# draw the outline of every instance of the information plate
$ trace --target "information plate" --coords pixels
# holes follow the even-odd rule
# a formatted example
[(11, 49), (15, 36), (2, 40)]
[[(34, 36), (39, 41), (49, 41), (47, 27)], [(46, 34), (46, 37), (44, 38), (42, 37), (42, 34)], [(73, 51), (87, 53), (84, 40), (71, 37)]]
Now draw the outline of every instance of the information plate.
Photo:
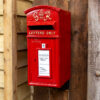
[(39, 76), (50, 76), (50, 58), (49, 55), (50, 57), (49, 52), (51, 51), (47, 50), (38, 50), (38, 68)]

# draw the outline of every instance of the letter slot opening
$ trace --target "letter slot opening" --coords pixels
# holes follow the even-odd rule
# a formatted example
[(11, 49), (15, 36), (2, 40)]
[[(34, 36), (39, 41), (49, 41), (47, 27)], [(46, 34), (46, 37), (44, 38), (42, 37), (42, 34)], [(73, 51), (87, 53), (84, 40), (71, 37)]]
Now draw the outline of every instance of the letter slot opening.
[(54, 27), (51, 25), (39, 25), (37, 26), (29, 26), (29, 29), (32, 30), (54, 30)]

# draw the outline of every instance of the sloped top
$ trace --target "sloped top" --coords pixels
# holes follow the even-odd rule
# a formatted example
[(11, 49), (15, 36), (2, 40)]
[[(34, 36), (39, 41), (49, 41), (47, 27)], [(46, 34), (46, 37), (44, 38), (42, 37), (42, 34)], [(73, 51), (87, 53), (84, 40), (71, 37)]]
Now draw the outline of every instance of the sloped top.
[(50, 9), (58, 12), (62, 9), (54, 7), (45, 5), (40, 5), (42, 6), (36, 6), (28, 9), (23, 12), (26, 14), (34, 10), (39, 9)]

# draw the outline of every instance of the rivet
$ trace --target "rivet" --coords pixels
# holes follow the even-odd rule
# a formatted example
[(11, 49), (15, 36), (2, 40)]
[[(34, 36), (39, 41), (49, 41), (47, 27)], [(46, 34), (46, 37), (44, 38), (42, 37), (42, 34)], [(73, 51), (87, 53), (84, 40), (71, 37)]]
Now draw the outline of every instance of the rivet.
[(100, 77), (100, 71), (96, 71), (96, 76), (99, 77)]

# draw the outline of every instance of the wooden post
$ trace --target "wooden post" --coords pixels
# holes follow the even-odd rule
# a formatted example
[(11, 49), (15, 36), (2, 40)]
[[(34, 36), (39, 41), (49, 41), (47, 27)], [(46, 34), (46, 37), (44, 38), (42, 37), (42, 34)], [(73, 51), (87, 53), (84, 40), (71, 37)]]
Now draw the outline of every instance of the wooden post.
[(17, 91), (16, 93), (17, 86), (16, 82), (18, 81), (16, 81), (17, 77), (16, 79), (17, 74), (16, 70), (17, 54), (16, 43), (17, 45), (16, 40), (16, 25), (15, 27), (16, 23), (16, 0), (4, 0), (4, 71), (5, 85), (4, 94), (5, 100), (17, 100), (17, 93), (16, 95)]
[(89, 18), (88, 23), (89, 34), (88, 37), (88, 94), (87, 98), (88, 96), (87, 100), (100, 100), (100, 1), (98, 0), (88, 0), (89, 6), (89, 8), (88, 12), (89, 12), (88, 20)]
[[(33, 100), (48, 100), (49, 98), (49, 92), (50, 94), (49, 89), (48, 87), (34, 87), (34, 91)], [(34, 6), (39, 5), (48, 5), (48, 0), (34, 0), (33, 4)]]
[(88, 37), (88, 22), (87, 18), (88, 12), (88, 0), (70, 0), (69, 8), (71, 13), (71, 19), (72, 25), (71, 32), (72, 30), (71, 41), (71, 45), (72, 43), (71, 48), (72, 48), (71, 51), (71, 73), (70, 88), (71, 92), (70, 90), (70, 97), (69, 95), (70, 100), (86, 100), (87, 88), (87, 59), (88, 39), (87, 41)]
[[(54, 88), (42, 87), (34, 87), (34, 99), (32, 100), (41, 100), (39, 99), (44, 100), (68, 100), (68, 97), (69, 91), (58, 89)], [(39, 5), (48, 5), (55, 6), (61, 8), (65, 10), (68, 10), (68, 1), (67, 0), (61, 1), (63, 0), (34, 0), (33, 4), (34, 6)]]
[[(49, 98), (46, 100), (68, 100), (86, 100), (87, 88), (87, 56), (88, 38), (88, 25), (87, 21), (88, 9), (88, 1), (86, 0), (82, 0), (84, 1), (79, 0), (75, 1), (76, 0), (70, 0), (69, 3), (70, 1), (69, 6), (67, 0), (47, 0), (49, 1), (48, 3), (49, 5), (59, 7), (65, 10), (68, 10), (68, 6), (69, 8), (71, 12), (72, 28), (71, 42), (72, 46), (71, 55), (72, 53), (71, 58), (72, 62), (71, 67), (72, 71), (71, 73), (70, 90), (70, 94), (69, 96), (69, 91), (65, 90), (65, 91), (60, 89), (50, 88), (49, 89)], [(48, 94), (43, 97), (47, 96)], [(36, 2), (38, 1), (36, 0), (35, 0)], [(38, 98), (37, 100), (39, 100)], [(43, 100), (45, 100), (44, 98)]]
[[(69, 94), (69, 90), (64, 89), (66, 90), (64, 90), (52, 88), (50, 88), (50, 100), (68, 100)], [(53, 6), (58, 7), (64, 10), (68, 10), (68, 0), (49, 0), (49, 5)]]

